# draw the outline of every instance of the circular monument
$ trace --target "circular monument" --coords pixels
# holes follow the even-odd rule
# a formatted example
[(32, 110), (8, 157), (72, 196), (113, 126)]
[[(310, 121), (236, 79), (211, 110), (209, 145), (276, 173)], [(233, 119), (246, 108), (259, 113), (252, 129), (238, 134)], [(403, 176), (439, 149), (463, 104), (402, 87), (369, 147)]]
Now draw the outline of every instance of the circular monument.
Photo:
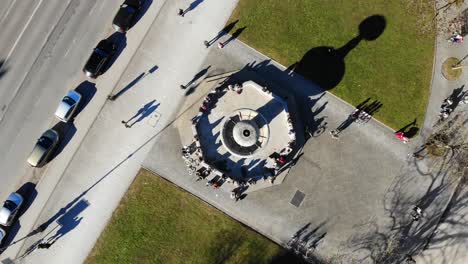
[(221, 136), (221, 140), (227, 151), (234, 155), (241, 157), (250, 157), (265, 147), (268, 142), (269, 136), (269, 128), (266, 119), (259, 113), (250, 109), (238, 109), (229, 116), (227, 116), (222, 127)]
[(294, 101), (294, 96), (288, 90), (276, 88), (281, 93), (275, 93), (272, 88), (260, 85), (252, 81), (246, 81), (242, 83), (228, 81), (230, 77), (216, 78), (214, 83), (210, 81), (211, 91), (206, 94), (205, 98), (200, 100), (200, 106), (192, 110), (198, 110), (196, 115), (191, 118), (192, 127), (191, 143), (185, 145), (182, 151), (183, 157), (189, 161), (190, 171), (197, 173), (199, 179), (206, 179), (217, 188), (222, 184), (230, 188), (243, 186), (248, 183), (250, 191), (261, 188), (265, 184), (269, 186), (274, 183), (281, 183), (288, 171), (297, 152), (303, 141), (302, 135), (296, 136), (295, 121), (300, 119), (295, 115), (295, 105), (291, 103), (291, 110), (289, 103)]

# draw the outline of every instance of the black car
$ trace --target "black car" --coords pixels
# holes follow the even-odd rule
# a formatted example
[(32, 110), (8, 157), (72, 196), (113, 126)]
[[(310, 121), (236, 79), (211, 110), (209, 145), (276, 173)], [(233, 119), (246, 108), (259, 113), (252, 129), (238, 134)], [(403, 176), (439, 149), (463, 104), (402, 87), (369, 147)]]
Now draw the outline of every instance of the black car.
[(142, 1), (140, 0), (125, 0), (123, 4), (122, 4), (113, 21), (113, 26), (115, 30), (121, 32), (125, 32), (132, 26), (135, 21), (135, 20), (140, 12), (142, 5)]
[(102, 73), (105, 69), (107, 65), (115, 53), (117, 49), (117, 45), (109, 40), (101, 40), (97, 46), (84, 66), (83, 71), (88, 77), (95, 78)]

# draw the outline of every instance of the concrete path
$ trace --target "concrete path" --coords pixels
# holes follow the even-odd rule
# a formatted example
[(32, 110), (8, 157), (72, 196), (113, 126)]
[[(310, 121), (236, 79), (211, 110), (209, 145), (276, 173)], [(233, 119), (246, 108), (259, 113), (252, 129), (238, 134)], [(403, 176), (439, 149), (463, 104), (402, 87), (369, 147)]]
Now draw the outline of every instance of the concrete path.
[[(446, 33), (446, 29), (441, 27), (447, 26), (447, 22), (451, 20), (460, 14), (460, 12), (468, 8), (468, 3), (465, 2), (460, 8), (453, 7), (440, 15), (444, 17), (443, 22), (437, 25), (439, 34), (437, 34), (435, 42), (436, 47), (435, 50), (434, 66), (431, 87), (431, 92), (429, 100), (424, 123), (421, 131), (421, 135), (424, 139), (431, 134), (434, 130), (433, 126), (438, 119), (442, 102), (451, 95), (454, 89), (461, 88), (465, 91), (468, 91), (468, 68), (464, 66), (462, 76), (457, 80), (450, 81), (444, 78), (442, 74), (442, 64), (447, 58), (454, 57), (461, 59), (468, 55), (468, 41), (466, 40), (460, 44), (449, 43), (447, 40), (450, 36), (450, 34)], [(444, 0), (437, 1), (437, 6), (443, 6), (446, 1)], [(467, 63), (465, 58), (465, 64)]]
[[(236, 5), (237, 1), (203, 1), (183, 18), (176, 15), (178, 8), (188, 7), (192, 1), (153, 1), (152, 10), (156, 12), (150, 29), (114, 89), (113, 94), (118, 93), (143, 73), (147, 73), (151, 68), (153, 73), (146, 75), (114, 101), (107, 102), (91, 127), (78, 150), (73, 156), (56, 187), (48, 174), (37, 187), (39, 195), (35, 201), (48, 201), (43, 208), (34, 208), (35, 202), (28, 212), (42, 209), (40, 216), (30, 230), (36, 230), (41, 225), (46, 229), (15, 245), (20, 247), (16, 257), (18, 262), (31, 263), (61, 263), (65, 260), (70, 263), (82, 263), (90, 251), (135, 175), (159, 131), (170, 123), (184, 97), (185, 91), (180, 89), (179, 85), (188, 81), (196, 74), (208, 51), (203, 45), (203, 40), (211, 37), (222, 28)], [(36, 244), (47, 241), (56, 241), (48, 250), (34, 249)], [(120, 122), (133, 116), (144, 108), (130, 123), (137, 122), (131, 128), (127, 128)], [(50, 196), (41, 194), (48, 193), (55, 186)]]
[[(468, 236), (467, 231), (468, 219), (466, 216), (468, 213), (467, 201), (468, 191), (466, 187), (459, 187), (461, 188), (454, 196), (443, 220), (438, 227), (425, 251), (414, 258), (419, 263), (424, 263), (431, 264), (446, 263), (457, 264), (468, 263)], [(463, 44), (456, 44), (448, 43), (447, 40), (450, 36), (445, 33), (448, 20), (450, 21), (468, 8), (468, 3), (466, 2), (458, 8), (455, 6), (440, 14), (444, 17), (437, 26), (440, 33), (436, 39), (436, 48), (432, 81), (431, 93), (425, 119), (424, 125), (421, 133), (423, 138), (429, 136), (434, 130), (433, 125), (437, 120), (442, 102), (451, 95), (454, 89), (463, 89), (463, 91), (468, 91), (468, 68), (464, 66), (462, 76), (457, 80), (449, 81), (444, 78), (441, 72), (443, 62), (450, 57), (454, 57), (461, 59), (468, 55), (468, 42), (465, 37)], [(468, 105), (459, 105), (455, 111), (468, 111)], [(436, 6), (440, 7), (445, 5), (445, 0), (436, 1)], [(461, 64), (467, 65), (466, 61)]]

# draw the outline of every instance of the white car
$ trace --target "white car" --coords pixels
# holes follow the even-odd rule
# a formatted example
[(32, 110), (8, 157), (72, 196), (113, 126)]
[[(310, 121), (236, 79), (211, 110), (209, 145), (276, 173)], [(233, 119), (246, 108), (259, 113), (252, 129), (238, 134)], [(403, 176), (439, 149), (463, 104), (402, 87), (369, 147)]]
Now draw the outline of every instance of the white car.
[(8, 197), (3, 206), (0, 210), (0, 225), (6, 226), (10, 226), (13, 222), (23, 202), (23, 197), (17, 193), (11, 193)]
[(66, 123), (67, 122), (73, 117), (73, 115), (77, 108), (82, 97), (79, 93), (73, 90), (70, 90), (60, 103), (55, 113), (55, 116), (61, 121)]
[(6, 231), (4, 230), (0, 227), (0, 246), (2, 242), (6, 235)]

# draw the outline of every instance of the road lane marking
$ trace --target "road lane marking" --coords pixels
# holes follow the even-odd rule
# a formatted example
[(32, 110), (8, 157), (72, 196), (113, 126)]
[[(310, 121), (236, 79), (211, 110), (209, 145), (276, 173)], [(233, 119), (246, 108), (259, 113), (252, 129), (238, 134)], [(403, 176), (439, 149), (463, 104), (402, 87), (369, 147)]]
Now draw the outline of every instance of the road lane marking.
[(0, 24), (2, 24), (5, 19), (9, 14), (13, 6), (16, 2), (16, 0), (13, 0), (8, 7), (6, 12), (4, 14), (1, 20), (0, 19)]
[(72, 43), (71, 43), (66, 51), (66, 54), (65, 52), (64, 57), (68, 57), (67, 56), (72, 47), (74, 47), (74, 44), (76, 44), (76, 39), (73, 39)]
[(18, 37), (14, 43), (10, 51), (6, 57), (4, 62), (6, 63), (16, 47), (16, 46), (26, 30), (30, 23), (31, 23), (32, 19), (36, 13), (43, 1), (44, 0), (39, 0), (39, 2), (35, 8), (33, 12), (29, 18), (27, 22), (20, 33)]

